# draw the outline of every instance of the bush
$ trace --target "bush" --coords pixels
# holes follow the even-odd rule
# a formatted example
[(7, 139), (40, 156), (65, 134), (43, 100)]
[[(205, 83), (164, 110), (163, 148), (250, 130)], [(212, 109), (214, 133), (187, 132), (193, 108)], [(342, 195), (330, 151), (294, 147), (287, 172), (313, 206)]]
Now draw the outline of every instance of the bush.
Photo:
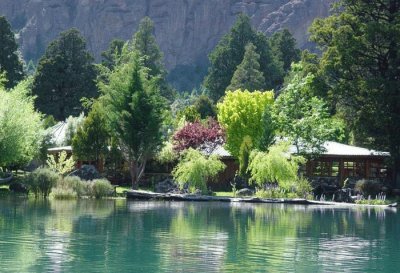
[(112, 195), (114, 189), (110, 182), (108, 180), (104, 179), (97, 179), (90, 182), (88, 182), (88, 194), (90, 197), (94, 197), (98, 199), (101, 198)]
[(364, 179), (357, 181), (355, 187), (355, 191), (360, 193), (364, 196), (366, 197), (371, 196), (375, 196), (381, 192), (381, 184), (377, 182), (372, 180), (367, 180)]
[(61, 180), (60, 180), (57, 186), (65, 189), (70, 189), (75, 192), (77, 197), (80, 197), (86, 194), (87, 190), (87, 184), (89, 184), (85, 181), (82, 181), (79, 177), (75, 176), (68, 176)]
[(72, 199), (78, 198), (77, 197), (77, 193), (71, 188), (57, 187), (52, 189), (51, 194), (53, 198), (61, 200)]
[(177, 181), (182, 190), (187, 183), (189, 186), (189, 190), (194, 193), (198, 189), (202, 191), (203, 193), (207, 192), (207, 181), (216, 177), (220, 171), (224, 170), (225, 166), (217, 157), (213, 156), (208, 158), (198, 151), (191, 148), (189, 148), (185, 153), (182, 159), (175, 168), (172, 173), (175, 181)]
[(39, 168), (33, 172), (29, 175), (27, 180), (30, 190), (30, 191), (34, 193), (35, 197), (37, 197), (40, 195), (46, 198), (50, 194), (51, 190), (58, 182), (61, 178), (58, 174), (51, 170), (46, 168)]

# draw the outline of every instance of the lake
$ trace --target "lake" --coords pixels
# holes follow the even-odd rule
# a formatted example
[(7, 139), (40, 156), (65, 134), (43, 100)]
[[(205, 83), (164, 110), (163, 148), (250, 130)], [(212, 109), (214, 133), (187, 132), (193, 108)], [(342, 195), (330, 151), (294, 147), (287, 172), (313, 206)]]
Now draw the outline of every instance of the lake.
[(19, 198), (2, 198), (0, 204), (0, 272), (400, 272), (400, 214), (396, 210), (350, 208), (337, 208), (316, 206), (226, 203), (156, 202), (140, 202), (121, 200), (38, 201)]

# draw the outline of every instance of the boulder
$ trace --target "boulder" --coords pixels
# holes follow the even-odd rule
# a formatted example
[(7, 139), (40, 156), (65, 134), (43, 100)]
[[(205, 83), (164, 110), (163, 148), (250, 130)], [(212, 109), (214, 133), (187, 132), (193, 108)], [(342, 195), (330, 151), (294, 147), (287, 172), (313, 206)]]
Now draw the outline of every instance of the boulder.
[(242, 189), (237, 191), (236, 194), (238, 197), (241, 196), (252, 196), (254, 195), (254, 191), (248, 188), (244, 188)]
[(166, 193), (175, 192), (179, 192), (179, 186), (171, 179), (167, 179), (165, 180), (160, 182), (156, 184), (154, 189), (156, 193)]
[(69, 176), (76, 176), (82, 179), (83, 180), (88, 180), (101, 179), (102, 177), (95, 167), (92, 165), (82, 165), (82, 166), (80, 169), (76, 170), (69, 174)]
[(27, 186), (25, 184), (18, 182), (12, 182), (9, 186), (10, 191), (14, 192), (15, 193), (21, 193), (28, 194), (29, 190)]

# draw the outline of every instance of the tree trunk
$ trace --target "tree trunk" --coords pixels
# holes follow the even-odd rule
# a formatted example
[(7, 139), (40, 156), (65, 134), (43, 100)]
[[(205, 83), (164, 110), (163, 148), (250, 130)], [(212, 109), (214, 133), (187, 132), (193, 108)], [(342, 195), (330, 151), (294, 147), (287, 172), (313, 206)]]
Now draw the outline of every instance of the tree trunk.
[(146, 159), (145, 161), (144, 159), (142, 163), (138, 162), (140, 161), (132, 160), (129, 165), (130, 165), (130, 170), (132, 185), (132, 189), (136, 190), (137, 189), (138, 189), (139, 182), (141, 178), (144, 173), (145, 168), (146, 164)]

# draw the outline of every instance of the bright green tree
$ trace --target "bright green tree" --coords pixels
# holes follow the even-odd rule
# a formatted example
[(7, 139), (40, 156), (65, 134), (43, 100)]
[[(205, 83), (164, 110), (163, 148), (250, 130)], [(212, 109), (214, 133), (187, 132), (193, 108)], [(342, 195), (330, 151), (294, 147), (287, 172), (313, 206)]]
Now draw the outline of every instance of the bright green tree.
[(233, 92), (228, 91), (225, 96), (222, 102), (217, 104), (218, 112), (218, 120), (225, 130), (226, 134), (226, 147), (231, 154), (236, 157), (239, 157), (240, 149), (243, 141), (246, 136), (250, 137), (254, 148), (259, 147), (263, 132), (263, 118), (267, 105), (272, 105), (273, 103), (274, 95), (272, 91), (264, 92), (254, 91), (256, 92), (237, 90)]
[(297, 48), (296, 43), (296, 39), (292, 35), (288, 29), (283, 30), (275, 33), (271, 36), (269, 40), (271, 48), (273, 53), (283, 65), (283, 70), (286, 72), (290, 70), (292, 63), (300, 61), (301, 51)]
[(265, 79), (262, 72), (260, 70), (260, 65), (259, 63), (260, 59), (260, 55), (256, 51), (256, 47), (252, 43), (248, 43), (250, 44), (246, 45), (243, 60), (237, 67), (234, 73), (230, 84), (226, 89), (231, 91), (239, 89), (252, 91), (257, 90), (262, 90), (263, 87), (265, 87)]
[(306, 154), (317, 154), (323, 151), (323, 145), (326, 140), (337, 140), (341, 138), (343, 133), (343, 127), (340, 121), (330, 117), (328, 109), (324, 101), (317, 97), (313, 96), (311, 89), (314, 77), (310, 72), (306, 77), (302, 77), (302, 66), (297, 64), (291, 68), (300, 72), (293, 76), (289, 84), (285, 87), (275, 103), (275, 119), (277, 123), (279, 134), (290, 139), (296, 147), (297, 153)]
[(210, 96), (214, 101), (218, 101), (225, 93), (226, 88), (228, 87), (238, 66), (243, 60), (246, 45), (251, 42), (255, 46), (260, 57), (260, 69), (265, 79), (265, 84), (260, 90), (271, 89), (283, 81), (283, 72), (272, 54), (268, 41), (265, 35), (253, 29), (249, 17), (241, 13), (228, 34), (224, 36), (210, 55), (209, 54), (210, 65), (208, 74), (204, 82), (204, 86), (208, 89)]
[(207, 184), (208, 180), (213, 179), (218, 175), (218, 173), (224, 170), (226, 166), (215, 156), (207, 157), (200, 152), (191, 148), (189, 148), (185, 153), (181, 160), (175, 168), (172, 173), (174, 180), (178, 182), (182, 190), (186, 183), (188, 184), (190, 192), (194, 192), (198, 189), (205, 193), (207, 192)]
[(322, 70), (326, 76), (339, 110), (345, 118), (347, 123), (354, 132), (356, 142), (377, 149), (382, 149), (390, 151), (393, 161), (392, 167), (395, 181), (400, 185), (400, 122), (400, 101), (399, 97), (400, 83), (400, 3), (395, 0), (369, 1), (353, 0), (342, 0), (333, 15), (325, 19), (319, 19), (314, 22), (311, 28), (311, 37), (320, 47), (323, 51), (321, 62)]
[(74, 152), (74, 156), (76, 160), (91, 161), (95, 161), (99, 164), (102, 159), (104, 159), (108, 151), (108, 147), (109, 131), (108, 133), (104, 110), (102, 108), (99, 103), (95, 103), (92, 108), (82, 125), (78, 128), (76, 133), (72, 141), (72, 147)]
[(120, 147), (129, 165), (132, 181), (132, 189), (138, 189), (138, 183), (144, 172), (147, 161), (158, 151), (162, 143), (162, 136), (161, 132), (162, 120), (162, 109), (163, 109), (158, 91), (152, 82), (147, 80), (143, 67), (141, 66), (138, 54), (133, 52), (131, 62), (117, 66), (109, 76), (108, 83), (100, 83), (100, 87), (104, 95), (102, 99), (107, 115), (108, 121), (111, 131), (119, 141)]
[(33, 97), (29, 96), (29, 81), (22, 81), (14, 89), (7, 91), (0, 83), (0, 167), (4, 167), (15, 164), (26, 164), (36, 156), (39, 152), (43, 136), (43, 132), (41, 119), (41, 115), (34, 110), (34, 101)]
[(305, 163), (304, 157), (298, 156), (290, 155), (290, 142), (281, 142), (272, 146), (268, 152), (262, 152), (255, 150), (250, 155), (249, 171), (251, 175), (250, 182), (255, 183), (259, 186), (263, 187), (266, 183), (277, 184), (282, 188), (286, 190), (290, 190), (298, 180), (298, 175), (299, 165)]
[(18, 48), (15, 38), (15, 34), (12, 32), (10, 24), (4, 16), (0, 16), (0, 73), (5, 72), (7, 81), (5, 84), (5, 88), (11, 88), (15, 86), (20, 81), (24, 78), (23, 64), (19, 55)]
[(49, 45), (44, 56), (40, 59), (34, 80), (32, 92), (37, 96), (35, 103), (36, 107), (43, 113), (52, 115), (58, 120), (65, 120), (69, 115), (76, 116), (83, 110), (81, 103), (83, 97), (91, 98), (97, 96), (98, 92), (95, 82), (96, 76), (96, 72), (93, 63), (93, 58), (86, 49), (86, 42), (77, 29), (70, 29), (60, 34), (60, 36)]

